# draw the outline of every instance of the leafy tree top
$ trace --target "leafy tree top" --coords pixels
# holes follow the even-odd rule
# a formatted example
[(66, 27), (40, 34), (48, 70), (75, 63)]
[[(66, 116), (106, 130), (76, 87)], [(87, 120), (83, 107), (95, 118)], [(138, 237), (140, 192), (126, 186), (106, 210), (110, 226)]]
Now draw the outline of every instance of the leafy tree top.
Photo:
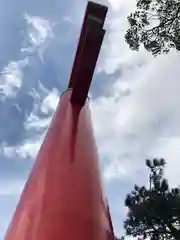
[(125, 35), (126, 42), (127, 42), (132, 50), (139, 50), (140, 45), (143, 44), (145, 49), (150, 52), (155, 56), (162, 53), (169, 53), (170, 49), (174, 49), (180, 52), (180, 0), (137, 0), (136, 8), (135, 12), (130, 14), (128, 17), (128, 21), (130, 26)]

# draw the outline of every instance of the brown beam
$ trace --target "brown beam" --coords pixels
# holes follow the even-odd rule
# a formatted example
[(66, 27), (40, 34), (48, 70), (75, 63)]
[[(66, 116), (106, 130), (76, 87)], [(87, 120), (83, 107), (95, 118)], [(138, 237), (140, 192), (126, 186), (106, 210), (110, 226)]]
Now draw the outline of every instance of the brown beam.
[[(80, 36), (78, 45), (71, 75), (69, 83), (68, 88), (73, 88), (73, 92), (71, 102), (76, 102), (83, 105), (86, 99), (90, 85), (94, 71), (98, 56), (101, 46), (105, 31), (102, 29), (104, 24), (105, 19), (107, 12), (107, 7), (93, 2), (88, 2), (86, 11)], [(80, 94), (79, 96), (76, 94)]]
[(85, 35), (85, 30), (87, 27), (87, 23), (88, 19), (90, 16), (98, 21), (102, 29), (104, 24), (104, 23), (107, 12), (107, 7), (90, 1), (91, 2), (88, 2), (86, 10), (84, 17), (83, 23), (81, 31), (78, 45), (76, 53), (72, 70), (68, 87), (71, 88), (73, 87), (74, 83), (76, 80), (76, 75), (79, 68), (79, 63), (81, 58), (81, 54), (83, 46)]
[(84, 43), (85, 41), (81, 55), (82, 64), (79, 67), (78, 71), (76, 76), (77, 78), (74, 84), (71, 99), (71, 103), (76, 103), (80, 105), (81, 106), (83, 106), (86, 100), (88, 94), (94, 71), (98, 57), (101, 46), (105, 32), (106, 31), (101, 29), (101, 30), (89, 27), (86, 32), (86, 37)]

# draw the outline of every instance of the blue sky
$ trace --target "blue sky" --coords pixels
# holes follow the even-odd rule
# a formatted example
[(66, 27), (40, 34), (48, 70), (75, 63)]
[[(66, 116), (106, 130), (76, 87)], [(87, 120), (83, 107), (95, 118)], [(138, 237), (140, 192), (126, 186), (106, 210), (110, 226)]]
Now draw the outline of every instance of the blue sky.
[[(91, 107), (94, 129), (99, 152), (102, 174), (106, 191), (109, 201), (115, 233), (119, 236), (123, 233), (123, 221), (127, 212), (124, 206), (124, 199), (127, 193), (131, 190), (134, 183), (147, 184), (147, 173), (143, 163), (146, 158), (157, 157), (164, 157), (168, 163), (166, 174), (172, 186), (177, 185), (180, 179), (179, 147), (180, 143), (179, 135), (180, 131), (180, 100), (179, 96), (180, 88), (180, 70), (179, 66), (180, 58), (177, 53), (172, 52), (166, 56), (160, 56), (155, 59), (148, 53), (141, 49), (138, 53), (130, 51), (124, 40), (124, 32), (127, 27), (126, 15), (134, 8), (136, 0), (121, 1), (117, 0), (98, 1), (109, 6), (109, 11), (106, 23), (107, 31), (91, 88)], [(0, 0), (0, 110), (0, 240), (2, 239), (9, 223), (23, 187), (49, 125), (52, 115), (56, 108), (59, 96), (67, 85), (86, 4), (84, 0), (67, 1), (52, 0), (42, 1)]]

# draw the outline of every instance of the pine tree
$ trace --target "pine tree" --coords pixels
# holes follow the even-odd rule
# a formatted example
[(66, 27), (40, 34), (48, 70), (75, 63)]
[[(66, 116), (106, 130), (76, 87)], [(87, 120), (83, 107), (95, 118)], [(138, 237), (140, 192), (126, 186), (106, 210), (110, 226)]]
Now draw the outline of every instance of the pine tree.
[(161, 160), (155, 159), (153, 161), (147, 160), (146, 164), (150, 171), (149, 178), (149, 186), (148, 190), (145, 186), (139, 186), (135, 185), (133, 191), (129, 194), (127, 196), (125, 200), (125, 206), (128, 207), (128, 211), (127, 218), (124, 223), (124, 227), (126, 231), (126, 235), (135, 237), (139, 237), (139, 239), (162, 240), (175, 240), (180, 239), (180, 188), (174, 188), (170, 189), (168, 182), (164, 177), (164, 172), (165, 162), (162, 158)]

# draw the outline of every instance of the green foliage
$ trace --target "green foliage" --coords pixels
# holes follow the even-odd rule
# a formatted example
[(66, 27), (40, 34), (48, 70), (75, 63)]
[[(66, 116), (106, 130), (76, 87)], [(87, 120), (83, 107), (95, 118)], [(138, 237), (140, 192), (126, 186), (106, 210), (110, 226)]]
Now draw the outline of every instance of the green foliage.
[(174, 188), (170, 189), (167, 181), (164, 177), (164, 171), (165, 163), (164, 159), (152, 159), (154, 161), (146, 160), (146, 166), (150, 169), (149, 180), (149, 189), (144, 186), (139, 186), (135, 185), (133, 191), (129, 194), (127, 196), (125, 200), (125, 206), (128, 207), (128, 211), (127, 218), (124, 223), (124, 227), (126, 231), (126, 235), (130, 235), (134, 237), (141, 237), (138, 239), (163, 240), (169, 240), (180, 239), (180, 188)]
[(171, 49), (175, 49), (180, 52), (180, 0), (137, 0), (136, 8), (135, 12), (130, 14), (128, 17), (128, 21), (130, 26), (125, 35), (126, 42), (127, 42), (132, 50), (139, 50), (140, 45), (143, 44), (145, 49), (151, 52), (155, 56), (162, 53), (168, 53)]

